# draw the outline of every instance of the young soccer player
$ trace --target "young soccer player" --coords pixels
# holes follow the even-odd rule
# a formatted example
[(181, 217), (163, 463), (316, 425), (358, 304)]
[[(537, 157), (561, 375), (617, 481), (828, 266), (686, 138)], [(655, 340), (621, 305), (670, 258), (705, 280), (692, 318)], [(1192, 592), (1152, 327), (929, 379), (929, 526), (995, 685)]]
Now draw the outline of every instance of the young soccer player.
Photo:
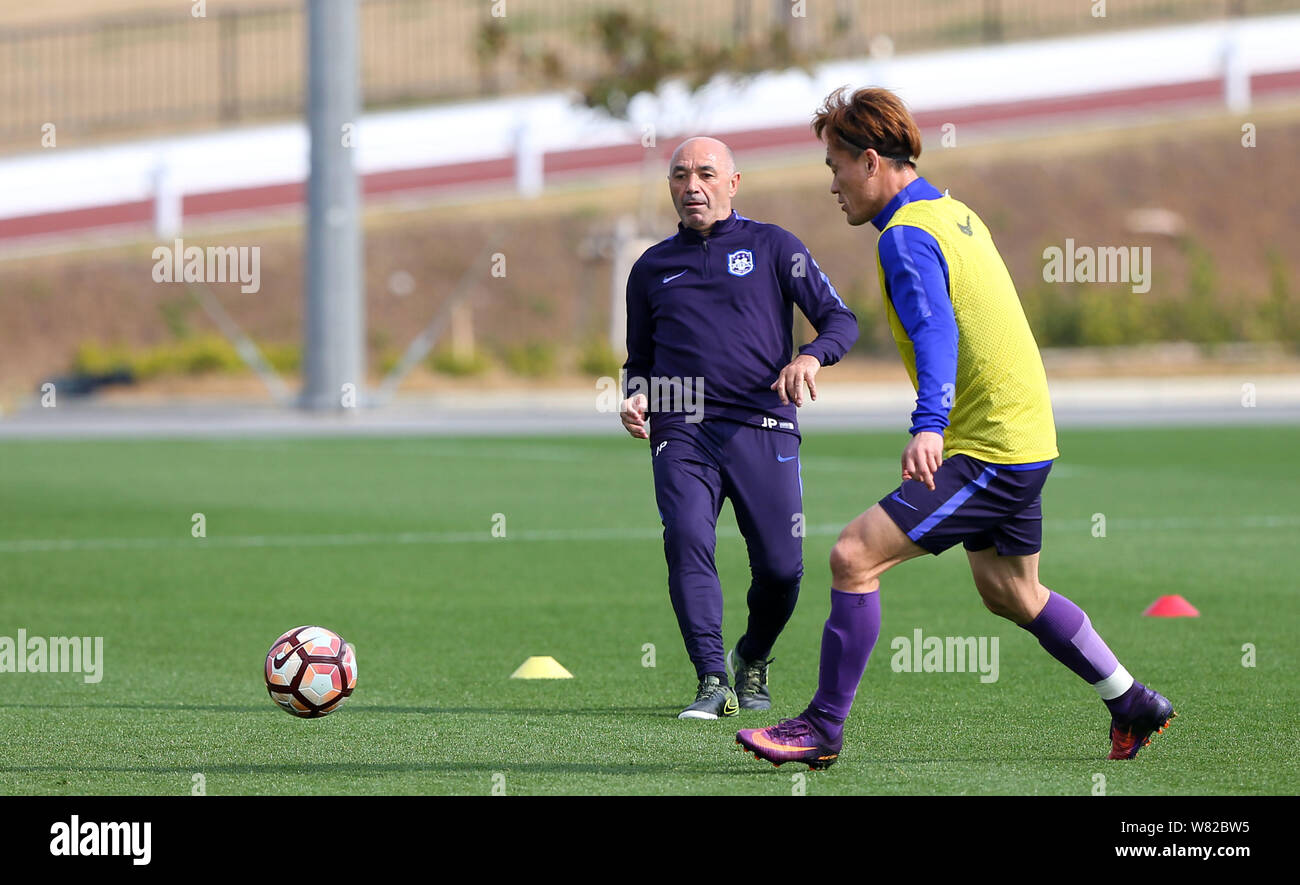
[(818, 690), (804, 713), (768, 728), (740, 730), (736, 740), (744, 749), (776, 764), (794, 760), (818, 769), (832, 765), (841, 751), (843, 726), (881, 627), (880, 577), (891, 567), (925, 553), (938, 554), (958, 543), (964, 544), (977, 591), (988, 609), (1029, 631), (1047, 652), (1096, 689), (1111, 714), (1111, 759), (1130, 759), (1176, 715), (1169, 700), (1132, 679), (1076, 604), (1038, 582), (1042, 488), (1058, 451), (1044, 367), (1010, 277), (984, 223), (971, 208), (939, 191), (914, 170), (922, 143), (915, 123), (899, 98), (882, 88), (832, 92), (813, 120), (814, 132), (825, 142), (832, 189), (850, 225), (872, 224), (879, 230), (878, 263), (886, 312), (898, 349), (918, 394), (910, 430), (912, 438), (901, 456), (902, 484), (853, 521), (842, 532), (831, 552), (831, 611), (823, 632)]

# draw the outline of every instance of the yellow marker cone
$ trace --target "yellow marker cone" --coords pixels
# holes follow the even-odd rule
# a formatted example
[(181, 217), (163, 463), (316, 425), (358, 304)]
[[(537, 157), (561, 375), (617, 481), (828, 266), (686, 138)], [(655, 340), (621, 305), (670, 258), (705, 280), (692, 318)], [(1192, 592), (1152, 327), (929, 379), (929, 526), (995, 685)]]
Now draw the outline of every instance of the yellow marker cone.
[(573, 678), (572, 674), (560, 664), (552, 656), (530, 656), (512, 673), (510, 678), (529, 679), (560, 679)]

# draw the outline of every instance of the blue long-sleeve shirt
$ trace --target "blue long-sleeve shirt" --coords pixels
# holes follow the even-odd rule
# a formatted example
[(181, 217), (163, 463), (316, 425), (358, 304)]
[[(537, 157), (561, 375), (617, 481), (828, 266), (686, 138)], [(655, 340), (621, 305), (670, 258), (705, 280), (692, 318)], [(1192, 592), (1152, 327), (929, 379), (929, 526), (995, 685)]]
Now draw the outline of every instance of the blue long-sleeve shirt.
[(749, 219), (734, 213), (713, 225), (707, 238), (681, 224), (677, 234), (648, 249), (633, 266), (627, 284), (627, 361), (624, 367), (624, 395), (644, 392), (650, 397), (652, 431), (686, 418), (680, 402), (655, 401), (656, 379), (702, 379), (702, 417), (733, 420), (798, 434), (796, 408), (792, 402), (783, 406), (771, 386), (792, 358), (793, 307), (797, 305), (818, 333), (815, 340), (799, 348), (799, 353), (814, 356), (823, 367), (839, 362), (858, 337), (857, 321), (800, 240), (778, 226)]
[[(942, 434), (948, 425), (955, 394), (958, 346), (958, 331), (950, 297), (949, 269), (938, 243), (933, 236), (917, 227), (900, 224), (882, 233), (878, 247), (888, 295), (915, 351), (918, 393), (910, 433), (930, 431)], [(943, 194), (923, 178), (918, 178), (901, 190), (871, 222), (876, 228), (883, 230), (898, 209), (909, 201), (941, 198)]]

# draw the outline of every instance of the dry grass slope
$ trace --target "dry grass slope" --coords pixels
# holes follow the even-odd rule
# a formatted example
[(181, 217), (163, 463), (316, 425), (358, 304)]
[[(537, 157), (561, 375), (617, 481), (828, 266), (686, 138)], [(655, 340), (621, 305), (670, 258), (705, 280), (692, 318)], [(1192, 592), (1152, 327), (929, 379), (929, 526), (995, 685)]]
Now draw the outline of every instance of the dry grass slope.
[[(1123, 342), (1153, 337), (1139, 322), (1229, 322), (1220, 335), (1189, 324), (1193, 337), (1277, 339), (1267, 304), (1283, 296), (1296, 323), (1300, 280), (1293, 243), (1300, 224), (1300, 195), (1285, 185), (1287, 169), (1300, 152), (1300, 112), (1254, 114), (1259, 147), (1240, 146), (1241, 119), (1227, 116), (1107, 134), (1064, 136), (925, 151), (921, 173), (976, 209), (991, 227), (1043, 344), (1071, 344), (1070, 335), (1105, 335), (1107, 324), (1118, 324)], [(499, 233), (508, 275), (499, 280), (481, 272), (472, 306), (477, 341), (500, 364), (533, 345), (550, 348), (558, 370), (573, 369), (585, 347), (606, 333), (611, 265), (590, 247), (640, 196), (636, 184), (623, 179), (584, 189), (562, 189), (530, 204), (502, 199), (420, 210), (375, 210), (368, 217), (366, 249), (367, 323), (373, 371), (390, 362), (433, 314), (493, 232)], [(89, 342), (138, 348), (158, 346), (216, 331), (179, 284), (152, 283), (152, 240), (131, 247), (0, 261), (0, 377), (6, 394), (30, 390), (41, 380), (68, 369), (79, 346)], [(890, 351), (876, 279), (873, 229), (847, 227), (835, 207), (818, 153), (810, 149), (795, 166), (746, 166), (737, 208), (749, 217), (778, 223), (799, 235), (863, 322), (861, 353)], [(261, 245), (262, 290), (241, 295), (236, 284), (215, 287), (232, 316), (259, 342), (292, 346), (300, 338), (302, 234), (295, 226), (219, 235), (190, 231), (186, 242), (204, 245)], [(1134, 295), (1125, 286), (1076, 289), (1042, 283), (1043, 249), (1068, 238), (1085, 245), (1150, 245), (1154, 269), (1150, 293)], [(1185, 239), (1135, 233), (1126, 226), (1130, 209), (1167, 208), (1186, 220)], [(676, 223), (660, 181), (648, 185), (658, 210), (654, 236), (668, 236)], [(412, 274), (416, 289), (406, 296), (390, 292), (389, 279), (397, 270)]]

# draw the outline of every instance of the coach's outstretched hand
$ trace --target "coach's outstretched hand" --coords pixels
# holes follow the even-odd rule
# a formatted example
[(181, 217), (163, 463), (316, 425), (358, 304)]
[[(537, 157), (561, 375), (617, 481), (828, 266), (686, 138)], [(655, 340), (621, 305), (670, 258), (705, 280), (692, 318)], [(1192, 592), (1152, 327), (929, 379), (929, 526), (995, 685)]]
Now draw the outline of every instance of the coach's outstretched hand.
[(811, 399), (815, 401), (817, 397), (814, 379), (822, 364), (815, 358), (805, 353), (794, 358), (781, 372), (777, 379), (769, 388), (778, 392), (783, 406), (793, 401), (797, 407), (803, 406), (803, 385), (807, 385)]
[(902, 476), (903, 480), (914, 479), (924, 483), (930, 491), (935, 491), (934, 474), (943, 462), (944, 439), (942, 434), (928, 431), (920, 431), (914, 435), (902, 454)]
[(648, 409), (648, 398), (643, 394), (637, 394), (624, 400), (620, 406), (620, 417), (625, 428), (632, 437), (642, 439), (648, 439), (648, 431), (646, 425), (646, 413)]

